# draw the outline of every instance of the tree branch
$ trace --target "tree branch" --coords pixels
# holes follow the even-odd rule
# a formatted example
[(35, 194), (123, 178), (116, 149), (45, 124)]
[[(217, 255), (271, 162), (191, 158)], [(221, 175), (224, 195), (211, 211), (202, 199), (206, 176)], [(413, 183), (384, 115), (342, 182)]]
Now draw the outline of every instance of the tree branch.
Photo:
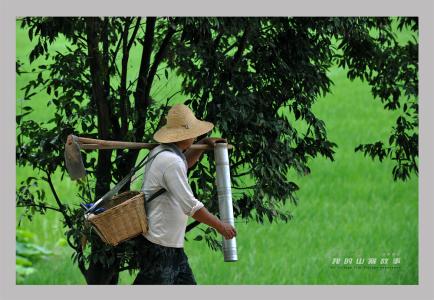
[(54, 207), (41, 205), (33, 204), (28, 204), (24, 205), (18, 205), (15, 207), (38, 207), (40, 208), (53, 210), (59, 212), (63, 212), (59, 209)]
[(98, 18), (86, 18), (87, 41), (88, 51), (88, 57), (91, 77), (92, 89), (92, 99), (96, 104), (98, 116), (98, 130), (99, 134), (102, 139), (110, 139), (110, 135), (109, 128), (111, 127), (111, 123), (107, 101), (104, 94), (104, 88), (103, 83), (104, 77), (101, 73), (101, 55), (98, 48), (99, 40), (97, 32), (98, 24)]
[(125, 271), (133, 268), (129, 267), (131, 266), (128, 266), (120, 268), (117, 270), (120, 272)]
[[(86, 26), (88, 49), (88, 57), (91, 79), (91, 86), (92, 90), (91, 101), (93, 100), (97, 109), (98, 131), (98, 136), (102, 139), (111, 139), (110, 131), (111, 125), (110, 110), (107, 104), (107, 99), (105, 96), (103, 83), (104, 77), (101, 71), (101, 55), (98, 47), (99, 43), (98, 31), (99, 19), (93, 17), (91, 18), (86, 18)], [(98, 160), (95, 174), (97, 179), (95, 190), (95, 199), (97, 199), (103, 195), (110, 188), (111, 172), (111, 151), (98, 152)]]
[(147, 77), (146, 87), (145, 91), (145, 95), (148, 99), (149, 98), (150, 92), (155, 75), (158, 67), (164, 57), (165, 54), (168, 48), (169, 43), (171, 39), (175, 32), (175, 29), (169, 24), (167, 32), (158, 52), (157, 52), (155, 56), (154, 61)]
[(71, 220), (66, 211), (66, 209), (64, 205), (61, 202), (58, 196), (54, 186), (52, 182), (51, 176), (49, 172), (47, 171), (45, 171), (45, 172), (47, 176), (45, 179), (47, 181), (49, 185), (56, 202), (59, 207), (59, 210), (62, 214), (69, 228), (72, 228), (73, 225)]
[[(155, 17), (148, 17), (146, 23), (146, 30), (144, 38), (143, 47), (136, 89), (134, 96), (134, 108), (135, 108), (133, 121), (134, 135), (135, 142), (143, 139), (146, 120), (146, 113), (148, 102), (145, 93), (146, 76), (148, 72), (150, 64), (150, 58), (152, 53), (152, 49), (156, 19)], [(123, 176), (128, 173), (128, 172), (134, 164), (137, 158), (139, 150), (131, 150), (126, 153), (121, 161), (121, 163), (117, 164), (117, 172), (119, 176)], [(124, 57), (123, 62), (124, 83), (126, 86), (126, 79), (127, 57)], [(127, 42), (127, 38), (124, 34), (123, 40), (124, 44), (123, 47), (123, 51), (128, 52), (128, 46), (131, 42)], [(121, 192), (130, 188), (130, 183), (129, 182), (122, 188)], [(126, 94), (127, 89), (123, 88), (125, 93), (123, 96), (124, 101), (128, 100)], [(136, 26), (137, 30), (141, 28), (139, 20)], [(124, 129), (128, 127), (127, 123), (124, 123)]]
[(155, 134), (156, 130), (160, 127), (160, 125), (162, 122), (169, 104), (170, 100), (177, 94), (181, 92), (181, 90), (180, 90), (176, 92), (169, 97), (167, 99), (164, 107), (161, 111), (158, 123), (152, 128), (153, 133), (152, 134), (152, 135)]
[(107, 104), (111, 121), (113, 134), (117, 140), (120, 136), (120, 127), (117, 116), (114, 113), (114, 101), (111, 99), (110, 94), (111, 87), (110, 84), (110, 74), (109, 51), (108, 30), (109, 22), (109, 18), (104, 18), (104, 22), (102, 28), (102, 43), (103, 41), (102, 66), (101, 64), (103, 74), (104, 86), (104, 94)]
[(146, 23), (146, 29), (143, 47), (141, 62), (136, 89), (135, 96), (135, 106), (136, 112), (135, 125), (134, 123), (136, 129), (135, 136), (136, 141), (138, 141), (142, 138), (144, 131), (146, 120), (146, 113), (147, 107), (149, 103), (145, 91), (147, 76), (150, 64), (150, 59), (152, 52), (152, 48), (154, 37), (154, 31), (155, 27), (156, 19), (155, 17), (148, 17)]
[(241, 165), (245, 164), (247, 161), (247, 159), (245, 158), (243, 159), (242, 159), (231, 166), (232, 169), (234, 169)]
[(221, 39), (224, 33), (222, 30), (220, 33), (219, 31), (219, 33), (214, 41), (213, 46), (213, 50), (215, 51), (217, 49)]
[(127, 101), (128, 101), (126, 84), (127, 78), (127, 71), (129, 56), (128, 45), (127, 47), (128, 39), (128, 29), (131, 23), (128, 20), (125, 25), (125, 28), (123, 32), (121, 40), (122, 40), (122, 53), (123, 51), (121, 70), (121, 76), (119, 92), (120, 94), (120, 100), (121, 124), (121, 133), (124, 137), (126, 134), (128, 129), (127, 106)]
[(131, 37), (128, 42), (128, 34), (130, 25), (133, 21), (126, 23), (122, 38), (122, 47), (123, 51), (122, 62), (122, 68), (120, 88), (120, 97), (121, 127), (121, 135), (124, 136), (127, 134), (128, 128), (128, 116), (129, 98), (127, 95), (128, 90), (126, 86), (127, 85), (127, 81), (128, 63), (130, 50), (132, 46), (140, 26), (141, 19), (142, 18), (138, 17)]
[(136, 23), (135, 27), (129, 42), (128, 43), (128, 49), (127, 49), (129, 52), (133, 44), (139, 28), (140, 26), (141, 21), (141, 17), (138, 17)]
[[(250, 169), (247, 171), (242, 173), (238, 173), (231, 176), (234, 177), (243, 177), (241, 176), (248, 175), (250, 172), (251, 174), (252, 169)], [(233, 167), (232, 168), (233, 170)]]
[(112, 58), (111, 67), (115, 66), (116, 62), (117, 54), (120, 48), (120, 46), (123, 41), (123, 37), (126, 31), (127, 33), (129, 29), (129, 25), (133, 22), (128, 22), (133, 19), (125, 18), (126, 22), (125, 24), (126, 24), (121, 36), (119, 39), (114, 52), (113, 53)]
[[(201, 99), (199, 103), (197, 111), (196, 110), (197, 117), (202, 118), (204, 117), (204, 114), (207, 103), (207, 98), (210, 98), (212, 87), (209, 87), (208, 91), (203, 91), (201, 97)], [(222, 30), (217, 36), (214, 41), (212, 45), (212, 47), (210, 51), (210, 55), (217, 53), (217, 49), (220, 43), (222, 37), (224, 33)], [(213, 65), (210, 69), (212, 70), (217, 69), (218, 60), (216, 59), (211, 61)], [(210, 76), (209, 82), (212, 83), (214, 77), (214, 73), (211, 73)]]
[(69, 246), (76, 251), (78, 257), (77, 258), (77, 263), (80, 270), (83, 276), (86, 278), (87, 272), (88, 271), (85, 266), (85, 264), (82, 258), (83, 258), (83, 253), (82, 246), (81, 248), (78, 244), (77, 246), (73, 245), (71, 241), (68, 239), (72, 237), (72, 235), (70, 235), (70, 236), (66, 238), (66, 240)]
[(238, 49), (234, 56), (233, 62), (233, 66), (235, 66), (238, 62), (241, 57), (246, 45), (247, 38), (248, 32), (248, 28), (250, 27), (246, 27), (240, 40), (238, 47)]
[(237, 43), (238, 42), (235, 42), (225, 50), (222, 54), (223, 56), (225, 55), (232, 50), (232, 49), (236, 47)]
[(240, 187), (232, 186), (233, 189), (241, 190), (252, 189), (253, 189), (257, 186), (255, 185), (251, 185), (253, 186), (244, 187)]

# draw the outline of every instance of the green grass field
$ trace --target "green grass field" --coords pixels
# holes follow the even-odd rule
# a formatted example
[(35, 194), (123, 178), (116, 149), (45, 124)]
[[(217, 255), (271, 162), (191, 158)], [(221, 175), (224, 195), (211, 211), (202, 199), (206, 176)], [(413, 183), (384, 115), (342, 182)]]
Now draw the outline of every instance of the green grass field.
[[(244, 223), (240, 220), (236, 225), (238, 233), (237, 241), (239, 261), (235, 263), (224, 263), (222, 253), (211, 251), (204, 242), (193, 241), (196, 229), (188, 235), (189, 240), (184, 246), (198, 283), (207, 285), (256, 284), (418, 284), (418, 179), (414, 175), (408, 182), (394, 182), (392, 178), (392, 161), (374, 162), (353, 150), (359, 144), (387, 138), (396, 114), (384, 110), (381, 104), (372, 97), (368, 86), (360, 81), (349, 82), (343, 69), (331, 69), (330, 76), (334, 83), (331, 94), (318, 100), (313, 110), (325, 121), (330, 140), (338, 144), (334, 163), (320, 157), (310, 162), (312, 174), (306, 177), (290, 176), (300, 187), (298, 194), (301, 203), (296, 207), (288, 205), (295, 218), (287, 223), (270, 224)], [(32, 223), (23, 218), (21, 227), (36, 234), (36, 242), (56, 253), (35, 263), (36, 272), (26, 278), (25, 284), (85, 284), (84, 278), (71, 260), (72, 250), (63, 243), (63, 230), (58, 215), (50, 211), (44, 216), (36, 215)], [(333, 258), (372, 258), (393, 257), (400, 257), (399, 268), (348, 269), (331, 267)], [(61, 181), (59, 173), (54, 180), (62, 201), (79, 204), (75, 184), (66, 175)], [(32, 116), (37, 122), (48, 118), (53, 109), (46, 107), (46, 96), (42, 91), (29, 102), (36, 109)], [(24, 62), (31, 48), (26, 33), (17, 27), (17, 58)], [(22, 105), (20, 88), (32, 77), (32, 73), (17, 77), (17, 114)], [(17, 168), (17, 183), (35, 172), (29, 168)], [(179, 81), (174, 81), (173, 86), (162, 86), (159, 91), (166, 95), (173, 94)], [(120, 284), (130, 284), (134, 277), (123, 271)], [(17, 214), (17, 222), (22, 212), (19, 208)], [(61, 50), (63, 46), (60, 42), (56, 49)]]

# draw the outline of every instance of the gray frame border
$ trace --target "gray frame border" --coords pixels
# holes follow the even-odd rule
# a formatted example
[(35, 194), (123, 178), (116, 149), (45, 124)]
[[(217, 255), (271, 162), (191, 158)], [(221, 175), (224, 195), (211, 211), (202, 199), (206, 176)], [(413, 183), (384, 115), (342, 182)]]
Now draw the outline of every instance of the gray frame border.
[[(375, 0), (353, 1), (337, 0), (319, 1), (307, 0), (296, 2), (273, 0), (264, 1), (256, 0), (247, 2), (226, 0), (210, 2), (195, 0), (146, 2), (137, 0), (109, 1), (89, 1), (81, 0), (60, 2), (51, 0), (23, 1), (0, 0), (0, 73), (0, 126), (3, 145), (0, 149), (0, 155), (2, 162), (0, 182), (3, 194), (0, 222), (0, 229), (2, 241), (0, 264), (0, 299), (21, 299), (25, 298), (40, 299), (92, 299), (102, 297), (106, 299), (139, 298), (151, 297), (156, 299), (167, 298), (198, 298), (219, 299), (225, 295), (243, 298), (262, 299), (272, 296), (301, 299), (369, 299), (434, 299), (434, 252), (432, 231), (434, 221), (429, 212), (434, 212), (434, 203), (429, 197), (433, 192), (434, 185), (429, 183), (434, 176), (433, 158), (429, 154), (434, 153), (434, 141), (430, 137), (432, 122), (429, 117), (434, 115), (434, 85), (431, 80), (434, 76), (434, 62), (432, 54), (434, 50), (434, 5), (433, 1)], [(284, 286), (199, 286), (195, 287), (119, 286), (16, 286), (14, 262), (15, 240), (15, 210), (15, 165), (15, 17), (20, 16), (83, 16), (104, 15), (109, 16), (142, 15), (175, 16), (195, 16), (204, 15), (227, 16), (359, 16), (367, 15), (374, 16), (398, 15), (418, 16), (420, 28), (420, 119), (419, 220), (419, 285), (407, 286), (357, 286), (353, 285), (337, 286), (294, 285)]]

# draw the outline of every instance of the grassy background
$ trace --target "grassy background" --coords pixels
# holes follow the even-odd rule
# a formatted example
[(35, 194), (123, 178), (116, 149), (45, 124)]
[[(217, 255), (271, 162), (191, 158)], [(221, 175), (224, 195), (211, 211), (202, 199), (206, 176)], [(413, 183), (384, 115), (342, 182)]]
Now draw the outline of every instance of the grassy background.
[[(372, 98), (369, 87), (359, 80), (352, 82), (347, 79), (345, 70), (332, 69), (329, 74), (334, 83), (331, 94), (318, 100), (313, 109), (326, 123), (330, 140), (338, 144), (334, 163), (320, 157), (310, 162), (312, 174), (305, 177), (298, 177), (293, 173), (289, 174), (290, 179), (296, 182), (301, 188), (298, 194), (301, 203), (296, 207), (288, 205), (295, 218), (288, 223), (258, 224), (254, 222), (244, 223), (240, 219), (237, 224), (238, 235), (237, 240), (239, 261), (235, 263), (225, 263), (221, 253), (211, 251), (204, 242), (193, 241), (196, 229), (188, 235), (189, 239), (184, 246), (198, 284), (418, 284), (418, 180), (414, 175), (408, 182), (393, 182), (392, 177), (393, 162), (374, 162), (353, 151), (356, 145), (387, 138), (396, 114), (384, 110), (381, 104)], [(53, 250), (55, 254), (35, 263), (36, 272), (26, 279), (25, 284), (85, 284), (84, 279), (76, 266), (71, 261), (72, 250), (65, 244), (62, 226), (57, 213), (49, 212), (42, 216), (37, 215), (32, 222), (22, 218), (21, 227), (36, 234), (36, 243)], [(332, 258), (358, 257), (400, 257), (400, 269), (332, 269)], [(37, 121), (47, 120), (54, 109), (46, 106), (47, 95), (42, 91), (24, 104), (22, 100), (23, 94), (20, 89), (34, 74), (25, 74), (17, 78), (17, 114), (24, 105), (31, 105), (36, 111), (30, 116)], [(79, 198), (75, 196), (77, 190), (75, 184), (66, 175), (62, 181), (58, 173), (54, 181), (60, 197), (65, 202), (79, 204)], [(17, 56), (29, 69), (27, 57), (32, 45), (26, 33), (17, 27)], [(179, 80), (173, 78), (169, 85), (157, 82), (153, 97), (158, 98), (172, 95), (179, 87)], [(36, 172), (28, 168), (19, 167), (17, 171), (17, 183)], [(134, 277), (123, 271), (120, 284), (130, 284)], [(136, 68), (138, 58), (133, 55), (130, 59), (132, 73)], [(65, 44), (61, 41), (52, 49), (62, 51)], [(23, 210), (17, 208), (17, 223)], [(179, 95), (175, 102), (183, 100)], [(402, 34), (401, 39), (409, 38)]]

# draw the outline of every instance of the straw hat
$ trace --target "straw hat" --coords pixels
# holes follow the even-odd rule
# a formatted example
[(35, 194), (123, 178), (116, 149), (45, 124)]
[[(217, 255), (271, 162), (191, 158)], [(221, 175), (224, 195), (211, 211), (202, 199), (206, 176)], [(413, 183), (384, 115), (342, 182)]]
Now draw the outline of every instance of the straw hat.
[(193, 113), (186, 105), (182, 104), (177, 104), (169, 109), (166, 119), (166, 124), (155, 133), (153, 137), (157, 142), (162, 143), (170, 143), (184, 140), (197, 137), (208, 132), (213, 129), (214, 125), (210, 122), (198, 120)]

